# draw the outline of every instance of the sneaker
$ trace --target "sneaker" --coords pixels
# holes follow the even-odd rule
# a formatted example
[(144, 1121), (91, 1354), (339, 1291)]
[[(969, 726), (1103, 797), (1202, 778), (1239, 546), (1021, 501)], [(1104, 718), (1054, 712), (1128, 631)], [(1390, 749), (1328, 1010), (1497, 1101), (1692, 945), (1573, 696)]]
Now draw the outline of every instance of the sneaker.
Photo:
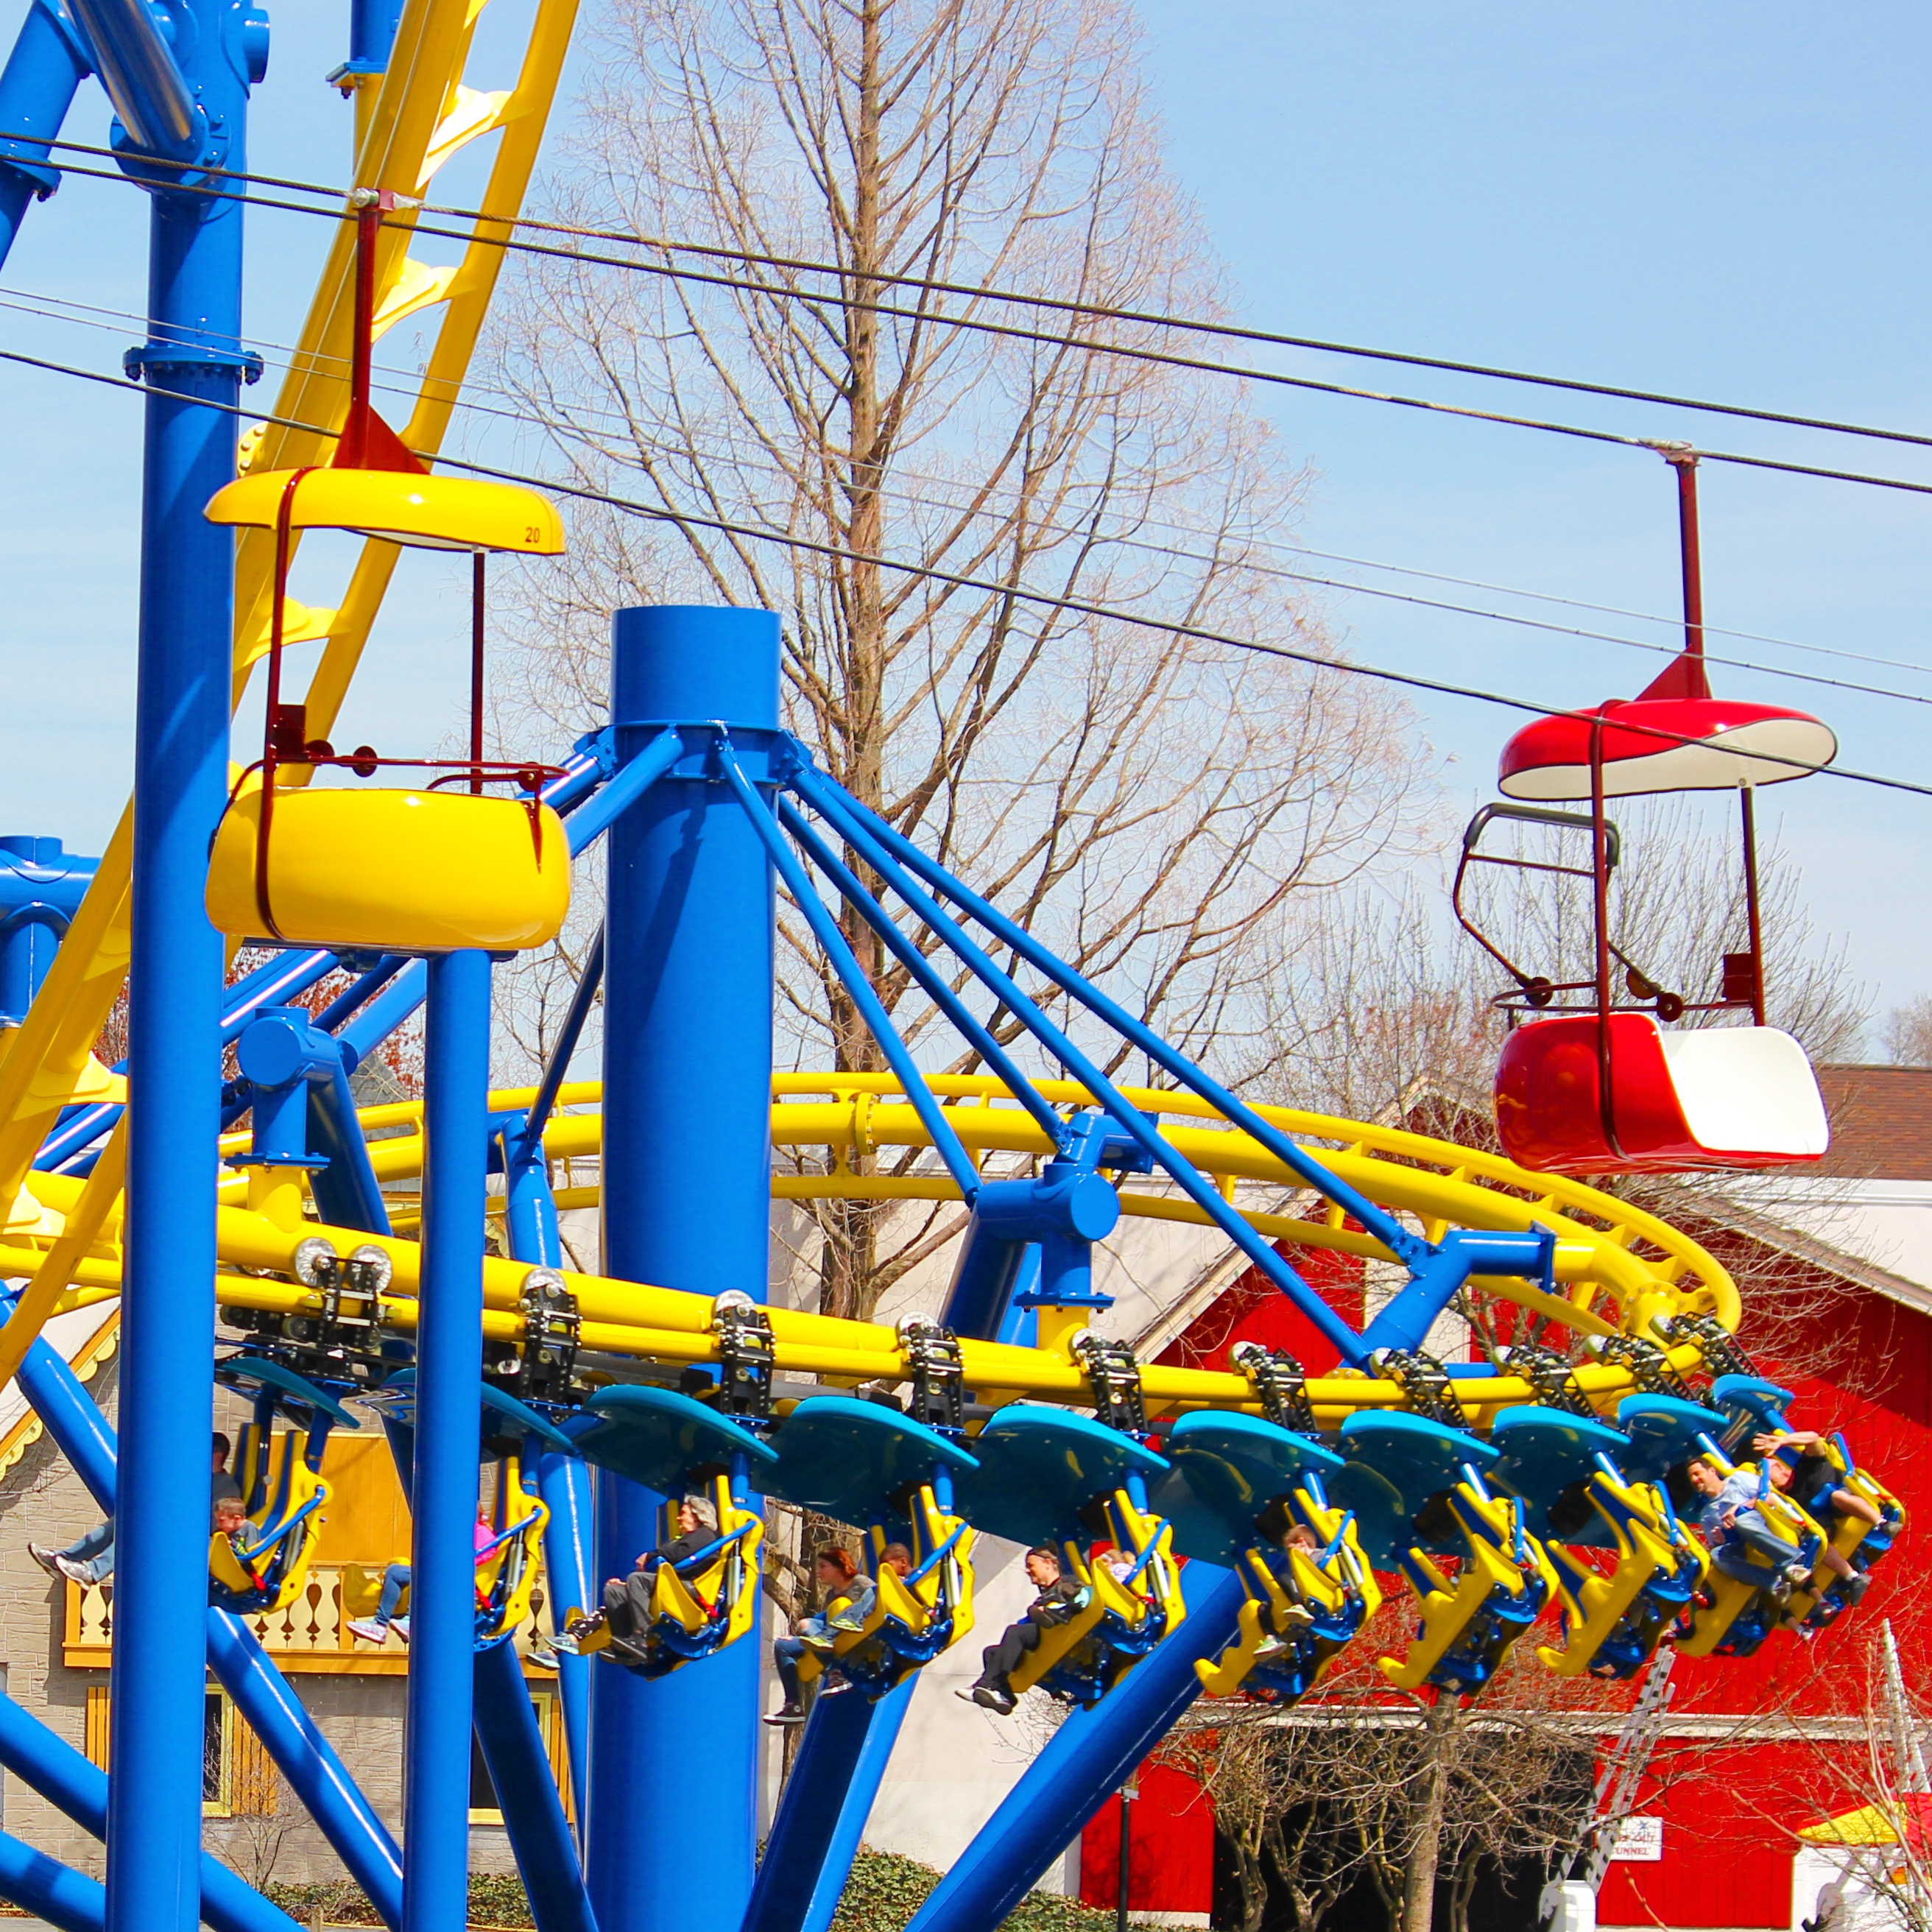
[(1002, 1716), (1011, 1714), (1016, 1708), (1017, 1700), (1009, 1689), (999, 1686), (982, 1684), (974, 1687), (970, 1694), (971, 1702)]
[(1783, 1573), (1795, 1588), (1808, 1583), (1812, 1577), (1812, 1566), (1802, 1561), (1796, 1561), (1786, 1565)]
[(350, 1621), (346, 1627), (350, 1633), (356, 1638), (378, 1646), (382, 1646), (386, 1642), (390, 1626), (371, 1619), (358, 1618)]
[(64, 1556), (57, 1555), (54, 1558), (54, 1564), (58, 1574), (84, 1588), (92, 1586), (98, 1580), (91, 1575), (83, 1564)]
[(51, 1575), (58, 1577), (63, 1576), (58, 1553), (46, 1546), (31, 1543), (27, 1546), (28, 1554), (40, 1567)]
[(532, 1641), (527, 1655), (527, 1662), (538, 1669), (554, 1670), (558, 1666), (558, 1652), (554, 1646), (539, 1639)]
[(404, 1616), (394, 1618), (390, 1627), (405, 1644), (409, 1642), (410, 1637), (410, 1617)]
[(1315, 1619), (1314, 1614), (1303, 1602), (1294, 1601), (1287, 1604), (1278, 1614), (1288, 1622), (1304, 1625), (1312, 1624)]
[(802, 1724), (806, 1720), (806, 1713), (801, 1704), (788, 1702), (776, 1712), (766, 1715), (763, 1720), (766, 1724), (773, 1726), (788, 1726)]
[(1856, 1604), (1861, 1600), (1870, 1586), (1871, 1579), (1868, 1573), (1858, 1572), (1846, 1582), (1844, 1590), (1845, 1599), (1849, 1604)]

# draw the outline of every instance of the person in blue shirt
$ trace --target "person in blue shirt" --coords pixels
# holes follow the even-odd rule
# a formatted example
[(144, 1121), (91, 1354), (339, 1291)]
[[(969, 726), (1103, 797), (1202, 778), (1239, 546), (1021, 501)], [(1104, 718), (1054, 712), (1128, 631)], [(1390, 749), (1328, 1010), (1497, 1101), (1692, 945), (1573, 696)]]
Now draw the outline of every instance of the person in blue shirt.
[(1747, 1466), (1724, 1475), (1708, 1460), (1699, 1456), (1684, 1466), (1684, 1478), (1702, 1502), (1696, 1520), (1715, 1568), (1727, 1576), (1766, 1588), (1781, 1603), (1793, 1588), (1810, 1580), (1812, 1567), (1772, 1530), (1760, 1508), (1760, 1476), (1755, 1466)]

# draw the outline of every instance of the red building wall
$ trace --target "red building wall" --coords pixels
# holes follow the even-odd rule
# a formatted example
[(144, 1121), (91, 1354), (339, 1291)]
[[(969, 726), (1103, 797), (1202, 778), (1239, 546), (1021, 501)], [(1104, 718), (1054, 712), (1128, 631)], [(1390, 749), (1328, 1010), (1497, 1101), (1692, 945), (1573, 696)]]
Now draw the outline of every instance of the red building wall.
[[(1212, 1808), (1204, 1792), (1184, 1774), (1166, 1766), (1150, 1765), (1137, 1774), (1138, 1796), (1130, 1804), (1128, 1900), (1130, 1912), (1208, 1914), (1212, 1905), (1215, 1834)], [(1082, 1834), (1080, 1899), (1090, 1906), (1118, 1906), (1121, 1804), (1111, 1797)]]

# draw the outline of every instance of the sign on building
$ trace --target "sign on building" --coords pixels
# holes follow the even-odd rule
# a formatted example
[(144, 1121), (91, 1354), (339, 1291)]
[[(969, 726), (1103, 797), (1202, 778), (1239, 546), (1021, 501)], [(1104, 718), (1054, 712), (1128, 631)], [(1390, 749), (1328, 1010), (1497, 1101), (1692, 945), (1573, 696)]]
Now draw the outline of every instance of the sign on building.
[(1663, 1856), (1663, 1820), (1662, 1817), (1633, 1816), (1620, 1820), (1615, 1828), (1610, 1856), (1613, 1862), (1659, 1862)]

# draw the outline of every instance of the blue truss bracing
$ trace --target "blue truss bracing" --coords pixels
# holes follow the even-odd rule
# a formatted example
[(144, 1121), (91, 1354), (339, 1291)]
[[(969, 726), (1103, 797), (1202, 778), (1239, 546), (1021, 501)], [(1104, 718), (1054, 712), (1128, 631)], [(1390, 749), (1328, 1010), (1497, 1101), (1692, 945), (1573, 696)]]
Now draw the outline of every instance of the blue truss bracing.
[[(239, 1616), (210, 1606), (205, 1610), (206, 1661), (351, 1874), (363, 1888), (392, 1930), (401, 1924), (402, 1860), (394, 1840), (327, 1740)], [(27, 1352), (20, 1374), (21, 1387), (46, 1430), (107, 1516), (118, 1515), (117, 1448), (114, 1432), (67, 1363), (44, 1341), (37, 1340)]]
[[(4, 1695), (0, 1695), (0, 1763), (98, 1840), (104, 1838), (106, 1827), (108, 1774)], [(202, 1915), (205, 1923), (218, 1932), (300, 1932), (295, 1922), (208, 1853), (201, 1856)], [(32, 1903), (9, 1893), (17, 1904)]]

